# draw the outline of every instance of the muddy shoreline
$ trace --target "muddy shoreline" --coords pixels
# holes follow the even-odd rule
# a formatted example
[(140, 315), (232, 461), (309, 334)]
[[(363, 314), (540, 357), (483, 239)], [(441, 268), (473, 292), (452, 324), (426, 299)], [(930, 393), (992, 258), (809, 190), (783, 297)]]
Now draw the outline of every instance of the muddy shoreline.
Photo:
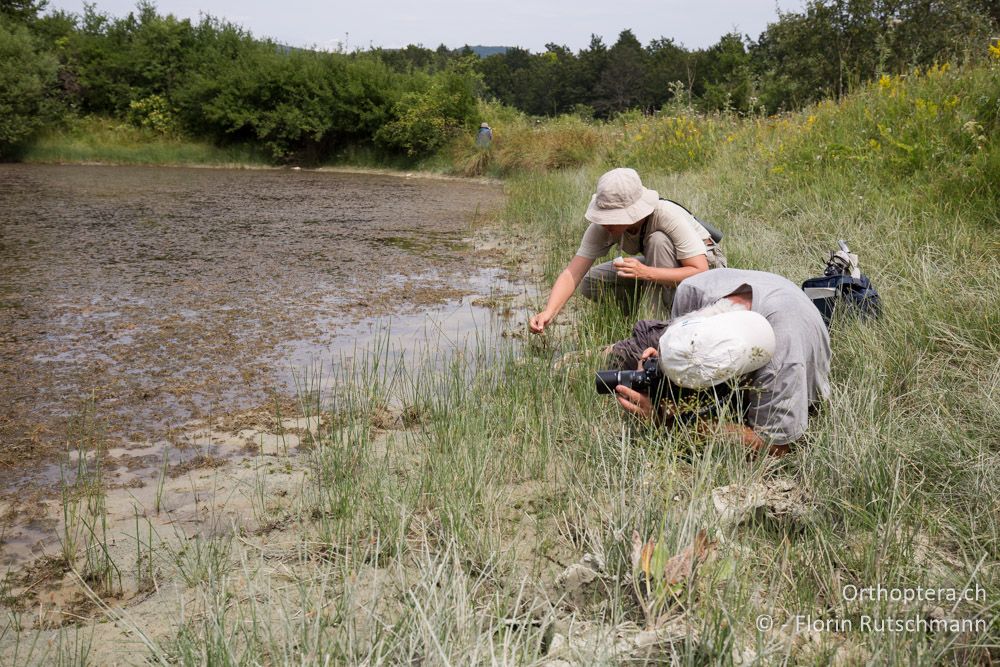
[(261, 170), (13, 165), (2, 168), (2, 254), (7, 268), (0, 276), (0, 393), (0, 440), (0, 487), (17, 495), (58, 481), (57, 461), (82, 442), (101, 442), (107, 447), (146, 448), (156, 444), (184, 448), (183, 432), (194, 422), (252, 410), (294, 409), (295, 376), (304, 367), (352, 354), (358, 341), (381, 336), (395, 322), (418, 321), (425, 312), (450, 321), (490, 312), (481, 305), (496, 294), (506, 298), (523, 290), (501, 246), (487, 239), (503, 194), (495, 183), (355, 170)]
[(237, 164), (222, 164), (154, 163), (142, 164), (107, 161), (55, 161), (33, 160), (23, 164), (54, 166), (115, 167), (127, 168), (139, 167), (174, 169), (240, 170), (257, 171), (295, 171), (344, 174), (386, 176), (410, 179), (418, 179), (502, 186), (503, 180), (481, 176), (477, 177), (461, 176), (418, 169), (407, 170), (345, 165), (326, 165), (314, 167), (266, 165), (245, 163)]
[[(93, 395), (92, 410), (34, 432), (31, 450), (5, 450), (0, 459), (6, 470), (26, 471), (0, 497), (0, 512), (5, 526), (1, 548), (7, 573), (0, 588), (0, 603), (17, 616), (21, 630), (55, 636), (91, 625), (97, 659), (129, 663), (122, 651), (134, 639), (121, 625), (103, 622), (118, 608), (146, 623), (159, 642), (175, 631), (163, 608), (198, 603), (169, 572), (168, 561), (185, 562), (188, 544), (234, 540), (225, 556), (251, 558), (295, 539), (303, 487), (315, 473), (314, 449), (338, 433), (337, 415), (327, 409), (323, 389), (269, 395), (257, 404), (233, 402), (230, 410), (190, 411), (188, 419), (159, 431), (114, 431), (99, 399), (117, 399), (110, 404), (137, 419), (148, 419), (141, 405), (155, 395), (111, 389)], [(319, 349), (327, 353), (390, 336), (388, 324), (396, 331), (400, 355), (445, 334), (445, 327), (468, 328), (470, 314), (488, 317), (495, 335), (520, 337), (532, 291), (526, 286), (540, 268), (526, 264), (528, 239), (497, 227), (498, 199), (490, 210), (438, 224), (438, 228), (416, 237), (394, 228), (378, 238), (400, 255), (390, 294), (371, 283), (332, 301), (315, 292), (298, 301), (297, 308), (261, 317), (268, 335), (248, 343), (233, 333), (242, 319), (233, 313), (212, 328), (191, 325), (192, 316), (162, 315), (160, 333), (141, 348), (134, 346), (119, 361), (142, 369), (167, 344), (166, 335), (183, 341), (168, 352), (180, 356), (199, 339), (223, 338), (225, 358), (238, 361), (239, 372), (189, 387), (191, 396), (226, 391), (226, 382), (250, 384), (269, 373), (274, 387), (274, 357), (261, 354), (251, 367), (246, 360), (281, 336), (297, 345), (283, 347), (285, 361), (304, 361)], [(399, 452), (401, 476), (418, 469), (419, 449), (412, 448), (425, 419), (417, 406), (387, 403), (363, 417), (378, 452)], [(100, 499), (110, 562), (122, 564), (117, 581), (103, 582), (87, 569), (93, 547), (84, 547), (75, 560), (67, 555), (67, 540), (88, 541), (73, 518), (96, 498)], [(76, 323), (98, 320), (105, 342), (137, 335), (141, 305), (120, 305), (117, 311), (131, 317), (94, 317), (107, 312), (92, 304), (71, 312)], [(458, 264), (463, 280), (447, 270), (417, 271), (406, 277), (406, 267), (425, 268), (428, 262)], [(326, 331), (333, 306), (343, 344), (337, 347)], [(183, 398), (184, 387), (161, 383), (157, 391)], [(468, 279), (468, 256), (477, 258), (480, 281)], [(142, 563), (142, 530), (148, 531), (148, 571)], [(195, 296), (203, 292), (188, 278), (180, 287)], [(138, 542), (139, 557), (133, 572), (127, 565)], [(67, 429), (62, 436), (47, 439), (60, 428)], [(21, 340), (12, 336), (5, 351)], [(8, 642), (0, 651), (10, 656)]]

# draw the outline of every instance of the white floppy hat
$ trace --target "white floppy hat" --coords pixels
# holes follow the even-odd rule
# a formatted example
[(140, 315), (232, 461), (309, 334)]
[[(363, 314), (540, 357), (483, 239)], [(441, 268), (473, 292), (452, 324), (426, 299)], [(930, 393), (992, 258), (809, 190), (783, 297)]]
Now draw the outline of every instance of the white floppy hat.
[(664, 374), (677, 386), (694, 389), (709, 387), (756, 370), (767, 364), (772, 357), (775, 349), (774, 331), (764, 316), (750, 311), (732, 311), (712, 316), (684, 318), (677, 320), (666, 329), (659, 342), (659, 365)]
[(643, 187), (637, 171), (630, 168), (617, 168), (603, 174), (598, 181), (596, 191), (585, 214), (585, 218), (590, 222), (602, 225), (631, 225), (652, 213), (659, 199), (658, 192)]

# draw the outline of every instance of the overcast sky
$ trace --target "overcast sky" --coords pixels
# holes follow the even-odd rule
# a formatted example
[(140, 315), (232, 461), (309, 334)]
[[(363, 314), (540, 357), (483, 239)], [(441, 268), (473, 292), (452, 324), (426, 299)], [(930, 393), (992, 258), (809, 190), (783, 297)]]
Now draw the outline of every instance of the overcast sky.
[[(713, 45), (723, 34), (735, 30), (756, 39), (768, 23), (776, 19), (779, 11), (800, 11), (805, 0), (593, 0), (498, 0), (493, 2), (446, 0), (364, 0), (323, 2), (316, 0), (161, 0), (155, 3), (160, 13), (197, 19), (201, 12), (241, 25), (258, 37), (270, 37), (285, 45), (333, 49), (343, 44), (349, 50), (374, 46), (397, 48), (412, 43), (435, 49), (440, 43), (454, 49), (463, 45), (518, 46), (538, 52), (549, 42), (565, 45), (576, 51), (586, 47), (592, 34), (598, 34), (609, 47), (623, 29), (630, 28), (643, 44), (660, 37), (668, 37), (691, 49)], [(135, 8), (136, 0), (96, 0), (98, 11), (121, 17)], [(50, 0), (49, 8), (81, 13), (84, 0)]]

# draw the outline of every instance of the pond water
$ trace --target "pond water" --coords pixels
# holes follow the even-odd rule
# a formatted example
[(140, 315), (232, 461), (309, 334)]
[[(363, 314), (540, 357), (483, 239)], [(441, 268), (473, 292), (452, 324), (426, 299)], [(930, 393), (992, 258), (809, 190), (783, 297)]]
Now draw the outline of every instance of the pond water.
[(502, 203), (502, 189), (494, 184), (336, 172), (76, 166), (0, 165), (0, 489), (26, 481), (40, 462), (65, 449), (81, 420), (113, 442), (142, 444), (165, 439), (190, 420), (273, 404), (276, 395), (291, 399), (296, 369), (361, 347), (390, 330), (402, 349), (416, 346), (427, 330), (450, 346), (472, 331), (490, 327), (496, 316), (473, 303), (496, 292), (523, 289), (505, 280), (497, 260), (492, 265), (474, 248), (476, 224)]

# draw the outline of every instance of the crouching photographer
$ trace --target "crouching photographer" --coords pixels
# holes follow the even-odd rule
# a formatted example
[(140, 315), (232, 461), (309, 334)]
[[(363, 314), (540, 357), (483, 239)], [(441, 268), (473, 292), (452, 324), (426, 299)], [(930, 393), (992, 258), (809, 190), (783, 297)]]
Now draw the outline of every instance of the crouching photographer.
[(636, 372), (600, 372), (597, 383), (599, 392), (615, 381), (614, 391), (621, 408), (644, 420), (686, 413), (677, 398), (706, 391), (715, 402), (737, 385), (741, 399), (740, 423), (722, 424), (722, 428), (754, 452), (782, 456), (805, 432), (810, 411), (829, 396), (830, 339), (818, 311), (798, 287), (781, 276), (764, 272), (729, 269), (718, 269), (686, 279), (678, 288), (670, 322), (639, 321), (632, 338), (615, 344), (608, 351), (624, 365), (638, 368)]

